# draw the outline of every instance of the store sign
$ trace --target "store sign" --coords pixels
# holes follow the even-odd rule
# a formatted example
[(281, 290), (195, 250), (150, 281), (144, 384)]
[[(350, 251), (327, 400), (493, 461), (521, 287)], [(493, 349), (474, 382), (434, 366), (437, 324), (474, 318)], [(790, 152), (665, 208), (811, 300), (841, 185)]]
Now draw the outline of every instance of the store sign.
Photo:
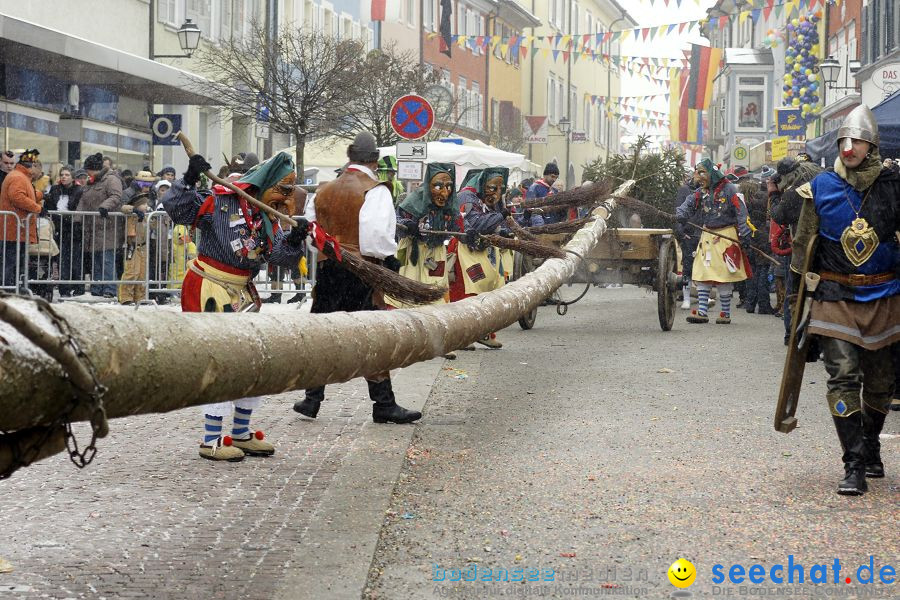
[(587, 131), (572, 131), (570, 135), (571, 135), (571, 143), (576, 144), (588, 143)]
[(155, 145), (166, 146), (164, 145), (176, 146), (181, 143), (173, 137), (175, 133), (181, 131), (182, 119), (182, 115), (178, 114), (152, 114), (150, 117), (150, 126), (152, 133), (152, 143)]
[(774, 163), (786, 157), (787, 157), (788, 149), (788, 137), (784, 136), (774, 138), (771, 142), (771, 159)]
[(885, 98), (900, 89), (900, 63), (891, 63), (873, 71), (871, 75), (871, 81), (876, 87), (884, 92)]
[(525, 143), (532, 144), (544, 144), (548, 143), (549, 118), (546, 116), (523, 116), (524, 123), (523, 127), (524, 131)]
[(778, 136), (784, 136), (796, 138), (805, 136), (806, 130), (806, 123), (802, 116), (800, 108), (787, 107), (775, 108), (776, 116), (776, 132)]

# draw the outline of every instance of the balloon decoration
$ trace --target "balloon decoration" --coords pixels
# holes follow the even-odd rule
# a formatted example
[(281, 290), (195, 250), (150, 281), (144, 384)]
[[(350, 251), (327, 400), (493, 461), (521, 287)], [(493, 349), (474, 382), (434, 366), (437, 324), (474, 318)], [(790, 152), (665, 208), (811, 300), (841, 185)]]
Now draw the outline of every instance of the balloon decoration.
[[(818, 67), (820, 47), (818, 25), (822, 18), (822, 9), (809, 16), (800, 16), (789, 21), (786, 26), (785, 73), (783, 77), (783, 105), (801, 108), (801, 114), (804, 120), (821, 112), (820, 100), (820, 87), (822, 82)], [(777, 35), (771, 30), (765, 41), (776, 40), (770, 46), (777, 45)]]

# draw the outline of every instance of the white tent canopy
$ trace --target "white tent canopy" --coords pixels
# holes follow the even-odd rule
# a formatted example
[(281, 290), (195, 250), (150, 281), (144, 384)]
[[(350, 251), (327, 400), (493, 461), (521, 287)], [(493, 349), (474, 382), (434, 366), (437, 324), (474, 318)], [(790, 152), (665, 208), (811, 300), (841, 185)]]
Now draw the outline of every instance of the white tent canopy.
[[(457, 185), (461, 183), (468, 170), (497, 166), (510, 168), (510, 184), (541, 172), (541, 167), (530, 161), (522, 154), (503, 151), (479, 141), (466, 138), (454, 138), (462, 140), (461, 144), (446, 142), (428, 142), (426, 163), (435, 162), (444, 162), (456, 165)], [(316, 182), (321, 183), (335, 178), (334, 170), (347, 163), (346, 150), (351, 140), (334, 137), (325, 137), (307, 143), (304, 152), (305, 169), (308, 174), (313, 169), (318, 169)], [(381, 157), (395, 155), (395, 146), (380, 147)], [(295, 159), (295, 148), (291, 146), (282, 150)]]
[[(540, 167), (530, 161), (522, 154), (503, 151), (478, 141), (465, 138), (457, 138), (462, 140), (462, 144), (436, 141), (427, 143), (427, 156), (426, 163), (437, 162), (451, 163), (456, 165), (456, 182), (459, 186), (468, 170), (496, 166), (510, 168), (510, 182), (517, 182), (536, 173), (540, 173)], [(394, 145), (380, 148), (381, 156), (395, 156), (395, 150)]]

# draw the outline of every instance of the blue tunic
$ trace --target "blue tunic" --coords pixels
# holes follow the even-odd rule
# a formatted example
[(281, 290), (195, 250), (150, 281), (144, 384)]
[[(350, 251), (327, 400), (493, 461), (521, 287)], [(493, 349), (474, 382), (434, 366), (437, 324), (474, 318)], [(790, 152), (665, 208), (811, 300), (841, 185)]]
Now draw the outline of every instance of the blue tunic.
[[(900, 266), (900, 247), (894, 233), (897, 222), (894, 206), (897, 202), (897, 198), (884, 197), (879, 193), (881, 176), (869, 190), (869, 196), (863, 204), (863, 196), (835, 172), (829, 171), (818, 175), (811, 183), (816, 213), (819, 218), (819, 240), (815, 258), (816, 265), (819, 269), (846, 274), (861, 274), (870, 275), (888, 272), (896, 272)], [(841, 241), (842, 234), (858, 216), (854, 209), (860, 210), (859, 216), (867, 221), (870, 227), (874, 228), (879, 240), (878, 248), (866, 262), (857, 267), (847, 259)], [(866, 286), (843, 286), (834, 282), (824, 281), (820, 284), (824, 288), (825, 299), (844, 299), (859, 302), (868, 302), (900, 293), (900, 281), (896, 278), (888, 282)], [(900, 190), (900, 184), (894, 182), (893, 190)], [(821, 296), (817, 290), (817, 299)]]

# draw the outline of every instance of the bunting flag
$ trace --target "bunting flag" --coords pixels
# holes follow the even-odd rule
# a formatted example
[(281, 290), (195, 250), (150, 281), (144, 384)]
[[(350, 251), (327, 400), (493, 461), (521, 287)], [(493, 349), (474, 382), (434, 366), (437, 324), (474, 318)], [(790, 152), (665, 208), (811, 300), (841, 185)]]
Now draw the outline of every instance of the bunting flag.
[(386, 0), (371, 0), (371, 21), (384, 21), (386, 12)]
[(703, 132), (701, 111), (690, 108), (688, 103), (691, 75), (682, 72), (670, 80), (670, 113), (669, 117), (670, 133), (670, 139), (677, 142), (703, 143)]
[(687, 87), (687, 107), (700, 110), (704, 110), (709, 107), (712, 96), (713, 80), (718, 72), (720, 67), (723, 53), (721, 49), (692, 44), (690, 60), (690, 75)]
[(441, 0), (440, 5), (441, 12), (440, 15), (440, 38), (439, 51), (451, 58), (451, 36), (452, 30), (451, 26), (452, 4), (452, 0)]

